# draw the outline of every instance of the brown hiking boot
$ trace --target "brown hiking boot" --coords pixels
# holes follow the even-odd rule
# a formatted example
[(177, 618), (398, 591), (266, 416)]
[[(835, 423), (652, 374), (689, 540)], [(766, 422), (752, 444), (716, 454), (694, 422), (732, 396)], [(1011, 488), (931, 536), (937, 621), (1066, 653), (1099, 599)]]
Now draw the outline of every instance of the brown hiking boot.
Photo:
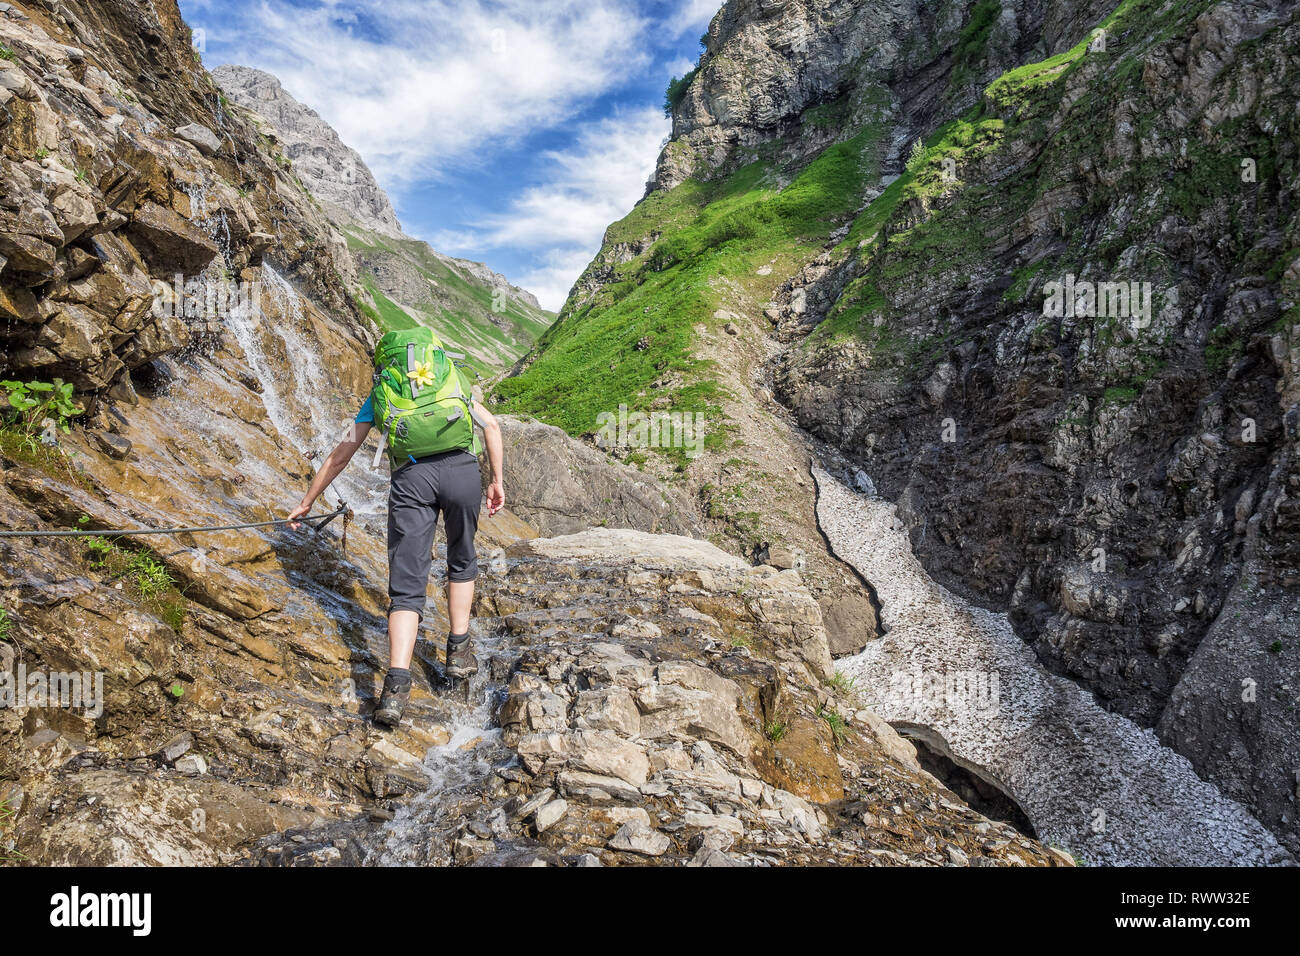
[(464, 679), (470, 677), (478, 671), (478, 662), (473, 652), (472, 643), (467, 635), (462, 641), (453, 644), (449, 637), (446, 648), (446, 673), (449, 678)]
[(399, 725), (410, 696), (411, 684), (409, 678), (404, 682), (395, 681), (391, 675), (386, 675), (380, 702), (373, 715), (374, 722), (389, 729), (395, 728)]

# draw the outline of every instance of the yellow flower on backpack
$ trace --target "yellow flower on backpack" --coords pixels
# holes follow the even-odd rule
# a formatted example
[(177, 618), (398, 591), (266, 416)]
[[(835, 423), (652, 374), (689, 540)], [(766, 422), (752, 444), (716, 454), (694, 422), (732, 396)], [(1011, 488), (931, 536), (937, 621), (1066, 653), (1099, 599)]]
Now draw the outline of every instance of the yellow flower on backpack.
[(421, 363), (417, 362), (413, 370), (408, 373), (408, 377), (411, 383), (419, 388), (424, 388), (435, 384), (435, 375), (432, 363)]

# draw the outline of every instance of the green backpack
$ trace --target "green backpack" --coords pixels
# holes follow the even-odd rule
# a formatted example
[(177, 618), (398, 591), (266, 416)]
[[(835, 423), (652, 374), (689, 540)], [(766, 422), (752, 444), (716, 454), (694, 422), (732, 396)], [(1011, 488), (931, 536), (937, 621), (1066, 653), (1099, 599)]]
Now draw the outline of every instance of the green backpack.
[(480, 442), (474, 428), (471, 385), (466, 375), (455, 363), (433, 332), (427, 326), (384, 333), (374, 353), (375, 376), (371, 398), (375, 422), (383, 429), (381, 442), (372, 466), (377, 467), (385, 449), (389, 451), (391, 467), (395, 470), (416, 458), (462, 448), (479, 455)]

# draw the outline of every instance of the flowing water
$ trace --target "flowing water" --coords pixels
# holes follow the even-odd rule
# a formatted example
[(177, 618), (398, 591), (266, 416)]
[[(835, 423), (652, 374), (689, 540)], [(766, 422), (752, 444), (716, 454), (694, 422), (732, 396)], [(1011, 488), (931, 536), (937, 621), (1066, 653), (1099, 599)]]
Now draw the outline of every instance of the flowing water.
[[(493, 769), (514, 762), (514, 753), (504, 746), (494, 714), (504, 698), (504, 686), (490, 674), (495, 668), (484, 665), (467, 686), (460, 683), (434, 691), (442, 696), (440, 702), (450, 709), (446, 727), (452, 738), (447, 743), (429, 749), (422, 765), (429, 781), (425, 790), (409, 801), (379, 833), (365, 863), (378, 866), (444, 864), (450, 862), (448, 851), (461, 818), (482, 805), (481, 794), (491, 779)], [(475, 645), (480, 661), (485, 665), (488, 654), (500, 658), (513, 652), (498, 629), (485, 627), (483, 622), (475, 625)], [(503, 814), (483, 823), (503, 838), (511, 836)]]
[[(261, 295), (245, 296), (228, 314), (227, 324), (263, 389), (260, 397), (271, 421), (282, 435), (317, 468), (337, 442), (343, 438), (356, 410), (332, 397), (331, 379), (319, 356), (323, 349), (310, 332), (310, 313), (296, 289), (267, 262), (262, 267)], [(331, 493), (346, 500), (360, 517), (382, 515), (387, 486), (387, 475), (369, 469), (369, 456), (363, 449), (333, 484)], [(273, 319), (267, 320), (268, 307)]]

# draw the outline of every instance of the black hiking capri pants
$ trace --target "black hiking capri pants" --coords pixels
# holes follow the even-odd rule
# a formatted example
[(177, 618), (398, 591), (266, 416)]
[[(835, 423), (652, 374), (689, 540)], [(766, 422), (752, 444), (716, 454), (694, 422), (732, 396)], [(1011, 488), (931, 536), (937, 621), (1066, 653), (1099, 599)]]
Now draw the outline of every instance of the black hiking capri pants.
[(474, 542), (481, 503), (481, 480), (478, 458), (466, 450), (454, 450), (417, 459), (395, 471), (391, 478), (388, 514), (388, 539), (390, 611), (411, 610), (423, 617), (437, 518), (441, 512), (446, 540), (448, 577), (453, 582), (473, 581), (477, 578), (478, 567)]

